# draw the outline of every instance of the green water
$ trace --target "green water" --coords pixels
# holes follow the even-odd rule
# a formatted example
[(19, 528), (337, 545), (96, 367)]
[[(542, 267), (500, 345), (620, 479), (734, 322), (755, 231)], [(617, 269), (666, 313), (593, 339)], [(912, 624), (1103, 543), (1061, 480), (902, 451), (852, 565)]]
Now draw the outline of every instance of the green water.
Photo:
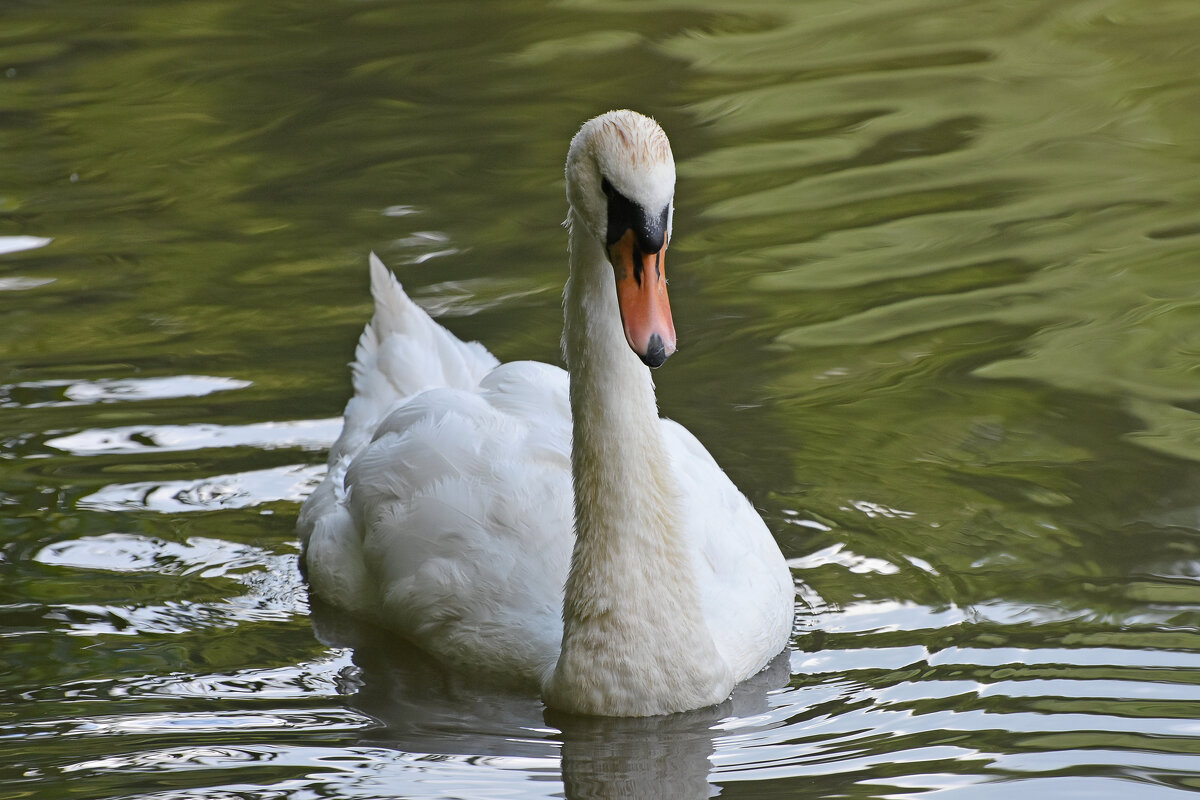
[[(0, 798), (182, 798), (903, 797), (1157, 797), (1200, 788), (1200, 8), (1192, 2), (657, 2), (61, 2), (11, 0), (0, 7)], [(565, 246), (562, 165), (568, 139), (586, 117), (622, 105), (655, 115), (671, 136), (680, 172), (670, 274), (680, 352), (656, 375), (662, 411), (692, 429), (760, 509), (795, 569), (798, 617), (790, 653), (723, 707), (665, 720), (583, 722), (547, 715), (535, 699), (497, 695), (324, 608), (310, 606), (292, 529), (299, 502), (319, 479), (350, 387), (346, 366), (369, 309), (365, 256), (375, 249), (442, 323), (501, 357), (557, 361)]]

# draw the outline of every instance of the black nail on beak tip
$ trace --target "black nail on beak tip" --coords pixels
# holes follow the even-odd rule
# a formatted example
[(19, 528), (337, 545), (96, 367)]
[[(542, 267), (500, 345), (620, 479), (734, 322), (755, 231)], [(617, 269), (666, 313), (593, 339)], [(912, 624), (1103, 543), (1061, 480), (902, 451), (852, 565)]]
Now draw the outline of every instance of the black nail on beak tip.
[(656, 333), (651, 335), (647, 348), (647, 352), (643, 355), (639, 354), (639, 356), (646, 365), (652, 368), (656, 368), (662, 365), (666, 360), (668, 356), (662, 339), (660, 335)]

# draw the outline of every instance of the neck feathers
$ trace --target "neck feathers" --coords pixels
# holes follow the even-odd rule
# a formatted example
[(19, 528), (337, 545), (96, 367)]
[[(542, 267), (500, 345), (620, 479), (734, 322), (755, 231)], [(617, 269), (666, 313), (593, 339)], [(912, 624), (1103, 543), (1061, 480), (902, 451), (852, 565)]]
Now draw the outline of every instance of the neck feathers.
[(564, 637), (560, 659), (546, 688), (547, 700), (558, 707), (583, 713), (643, 715), (693, 708), (722, 701), (733, 685), (728, 669), (717, 653), (700, 614), (700, 599), (679, 514), (680, 500), (663, 438), (650, 373), (625, 342), (617, 301), (614, 276), (600, 246), (577, 219), (571, 219), (571, 275), (564, 301), (564, 348), (571, 375), (570, 394), (573, 419), (572, 461), (574, 482), (576, 539), (564, 598)]

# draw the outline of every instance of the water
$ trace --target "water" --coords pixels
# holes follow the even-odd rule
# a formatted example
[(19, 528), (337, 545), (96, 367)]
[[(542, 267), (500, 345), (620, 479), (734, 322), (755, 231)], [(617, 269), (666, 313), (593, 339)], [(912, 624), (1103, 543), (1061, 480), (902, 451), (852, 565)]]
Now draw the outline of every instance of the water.
[[(914, 797), (1159, 797), (1200, 788), (1200, 306), (1197, 300), (1200, 14), (1193, 2), (783, 2), (361, 3), (7, 2), (0, 18), (0, 798), (167, 798)], [(763, 513), (796, 571), (798, 618), (790, 652), (725, 706), (665, 720), (576, 721), (444, 672), (381, 632), (362, 628), (308, 599), (292, 530), (299, 501), (317, 482), (347, 394), (352, 345), (369, 313), (365, 254), (374, 248), (442, 322), (505, 358), (557, 359), (565, 249), (561, 165), (569, 137), (584, 118), (619, 105), (654, 114), (671, 135), (680, 170), (671, 292), (682, 351), (657, 375), (663, 411), (692, 428)]]

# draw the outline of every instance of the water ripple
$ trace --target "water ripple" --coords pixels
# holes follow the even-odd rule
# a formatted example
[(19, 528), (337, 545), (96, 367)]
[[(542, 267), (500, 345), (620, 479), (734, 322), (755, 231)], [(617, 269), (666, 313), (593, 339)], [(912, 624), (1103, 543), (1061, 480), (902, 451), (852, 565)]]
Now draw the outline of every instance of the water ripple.
[(323, 466), (290, 466), (193, 479), (161, 482), (147, 481), (109, 485), (78, 500), (77, 508), (105, 511), (151, 510), (161, 513), (173, 513), (248, 508), (279, 501), (301, 502), (321, 480), (326, 470)]
[(248, 381), (229, 378), (194, 375), (176, 375), (152, 378), (107, 379), (87, 381), (77, 380), (50, 380), (0, 385), (0, 408), (43, 408), (204, 396), (216, 392), (243, 389), (253, 384)]
[(91, 429), (49, 439), (44, 443), (49, 447), (75, 455), (114, 454), (135, 454), (153, 451), (169, 452), (226, 447), (252, 447), (264, 450), (291, 448), (306, 450), (326, 450), (340, 434), (342, 418), (331, 419), (252, 423), (241, 425), (221, 425), (201, 423), (181, 425), (141, 425)]

